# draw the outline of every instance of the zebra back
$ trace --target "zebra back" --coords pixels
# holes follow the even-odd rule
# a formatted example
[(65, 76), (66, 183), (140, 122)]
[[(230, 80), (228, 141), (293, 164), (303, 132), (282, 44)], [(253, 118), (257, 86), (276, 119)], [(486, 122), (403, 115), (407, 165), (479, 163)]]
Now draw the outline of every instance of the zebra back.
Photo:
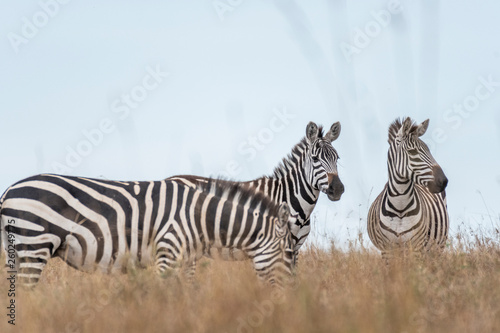
[[(286, 270), (291, 271), (292, 243), (288, 225), (289, 217), (287, 206), (279, 207), (262, 194), (257, 194), (236, 184), (209, 179), (208, 188), (195, 188), (167, 180), (146, 182), (126, 182), (102, 180), (87, 178), (44, 174), (30, 177), (13, 185), (6, 191), (0, 213), (3, 227), (8, 219), (16, 222), (13, 230), (17, 240), (16, 249), (19, 260), (19, 276), (27, 284), (36, 284), (44, 266), (51, 257), (58, 256), (72, 266), (83, 270), (92, 271), (97, 268), (105, 272), (124, 269), (129, 261), (144, 266), (154, 263), (160, 273), (169, 268), (174, 269), (179, 262), (189, 263), (213, 247), (237, 248), (241, 250), (265, 271), (269, 273), (279, 265), (257, 259), (270, 256), (283, 264)], [(237, 231), (234, 237), (227, 231), (231, 229)], [(5, 227), (1, 235), (5, 238)]]

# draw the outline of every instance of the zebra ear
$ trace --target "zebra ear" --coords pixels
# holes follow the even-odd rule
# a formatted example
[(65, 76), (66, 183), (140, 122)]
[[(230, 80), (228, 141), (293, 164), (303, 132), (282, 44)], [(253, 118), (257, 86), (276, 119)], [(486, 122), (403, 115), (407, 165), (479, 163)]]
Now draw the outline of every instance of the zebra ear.
[(410, 117), (406, 117), (402, 125), (398, 134), (398, 136), (402, 137), (403, 138), (408, 136), (412, 127), (412, 121)]
[(427, 119), (418, 126), (415, 132), (415, 134), (419, 137), (425, 134), (428, 128), (429, 124), (429, 119)]
[(312, 142), (318, 138), (319, 131), (318, 127), (315, 123), (311, 121), (307, 126), (306, 129), (306, 136), (309, 142)]
[(325, 136), (324, 139), (330, 142), (331, 142), (335, 141), (339, 136), (341, 131), (341, 127), (340, 122), (337, 122), (333, 124), (328, 132)]
[(290, 216), (290, 210), (288, 204), (284, 202), (280, 204), (278, 214), (279, 225), (279, 229), (283, 231), (284, 229), (288, 227), (288, 223)]

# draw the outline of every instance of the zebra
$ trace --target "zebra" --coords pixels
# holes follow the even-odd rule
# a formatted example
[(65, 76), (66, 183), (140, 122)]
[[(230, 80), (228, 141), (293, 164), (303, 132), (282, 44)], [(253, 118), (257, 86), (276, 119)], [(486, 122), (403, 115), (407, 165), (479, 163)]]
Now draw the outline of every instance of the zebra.
[(408, 117), (403, 120), (397, 119), (389, 127), (389, 138), (388, 167), (389, 179), (383, 190), (374, 201), (369, 210), (367, 221), (367, 226), (369, 237), (374, 245), (381, 251), (384, 258), (390, 253), (407, 249), (420, 253), (425, 252), (433, 248), (443, 249), (447, 239), (449, 224), (445, 189), (449, 181), (443, 171), (431, 154), (429, 148), (420, 138), (427, 130), (429, 123), (429, 118), (418, 125)]
[(7, 258), (7, 266), (14, 264), (21, 284), (30, 287), (36, 285), (48, 260), (53, 257), (58, 257), (74, 268), (89, 272), (97, 270), (104, 272), (126, 271), (131, 263), (144, 267), (152, 264), (160, 275), (169, 270), (177, 271), (183, 267), (188, 279), (192, 280), (197, 259), (215, 248), (230, 252), (237, 249), (247, 258), (252, 260), (258, 277), (280, 288), (284, 275), (292, 276), (294, 256), (290, 227), (295, 221), (286, 202), (278, 206), (263, 194), (250, 191), (236, 183), (222, 182), (216, 179), (210, 179), (207, 184), (195, 188), (167, 179), (159, 181), (124, 182), (51, 174), (40, 174), (22, 180), (9, 187), (0, 200), (0, 213), (1, 237), (5, 252), (13, 249), (18, 256), (14, 260)]
[[(340, 135), (341, 127), (340, 122), (335, 122), (325, 135), (322, 127), (317, 125), (313, 122), (309, 122), (306, 128), (306, 136), (297, 144), (293, 147), (291, 152), (274, 170), (273, 175), (261, 177), (251, 181), (241, 182), (242, 185), (264, 193), (276, 203), (286, 202), (289, 206), (292, 214), (298, 217), (291, 229), (295, 252), (294, 259), (298, 259), (298, 252), (310, 232), (310, 217), (319, 197), (320, 192), (324, 192), (331, 201), (339, 201), (345, 189), (338, 175), (337, 164), (339, 156), (332, 144)], [(186, 185), (195, 187), (200, 183), (206, 182), (208, 178), (192, 175), (179, 175), (168, 178)], [(233, 258), (225, 256), (226, 260), (238, 259), (236, 250)]]

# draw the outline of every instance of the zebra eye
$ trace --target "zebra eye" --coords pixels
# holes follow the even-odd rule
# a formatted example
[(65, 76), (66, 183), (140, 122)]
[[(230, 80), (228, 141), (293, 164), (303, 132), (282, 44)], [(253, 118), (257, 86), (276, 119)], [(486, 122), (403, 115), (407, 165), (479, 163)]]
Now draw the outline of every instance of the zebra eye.
[(314, 162), (318, 162), (319, 160), (320, 159), (316, 156), (312, 156), (313, 163)]

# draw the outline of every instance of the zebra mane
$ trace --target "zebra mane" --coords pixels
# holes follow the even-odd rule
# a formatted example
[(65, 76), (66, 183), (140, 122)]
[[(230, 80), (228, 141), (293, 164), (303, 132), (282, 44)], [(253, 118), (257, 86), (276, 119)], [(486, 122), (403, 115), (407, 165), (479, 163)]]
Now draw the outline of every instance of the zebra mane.
[(252, 199), (250, 201), (249, 209), (252, 210), (260, 206), (262, 213), (268, 213), (269, 215), (278, 216), (279, 206), (264, 193), (256, 190), (244, 185), (245, 184), (220, 178), (209, 178), (206, 183), (198, 183), (196, 188), (202, 191), (207, 192), (217, 197), (227, 196), (228, 200), (237, 203), (245, 203), (248, 199)]
[[(302, 151), (307, 145), (307, 140), (305, 136), (300, 142), (293, 147), (291, 152), (277, 165), (273, 171), (273, 175), (271, 177), (277, 178), (281, 178), (282, 176), (286, 174), (288, 169), (294, 166), (297, 161), (294, 155), (300, 155)], [(321, 139), (323, 138), (324, 134), (323, 126), (319, 125), (318, 128), (318, 138)]]
[(324, 135), (324, 132), (323, 127), (324, 126), (320, 125), (318, 127), (318, 138), (322, 139)]
[(414, 120), (408, 117), (404, 117), (406, 118), (398, 118), (389, 126), (388, 135), (389, 133), (388, 139), (389, 143), (393, 142), (403, 124), (406, 119), (410, 119), (412, 124), (412, 126), (409, 132), (411, 133), (411, 132), (415, 131), (418, 127), (418, 126)]

